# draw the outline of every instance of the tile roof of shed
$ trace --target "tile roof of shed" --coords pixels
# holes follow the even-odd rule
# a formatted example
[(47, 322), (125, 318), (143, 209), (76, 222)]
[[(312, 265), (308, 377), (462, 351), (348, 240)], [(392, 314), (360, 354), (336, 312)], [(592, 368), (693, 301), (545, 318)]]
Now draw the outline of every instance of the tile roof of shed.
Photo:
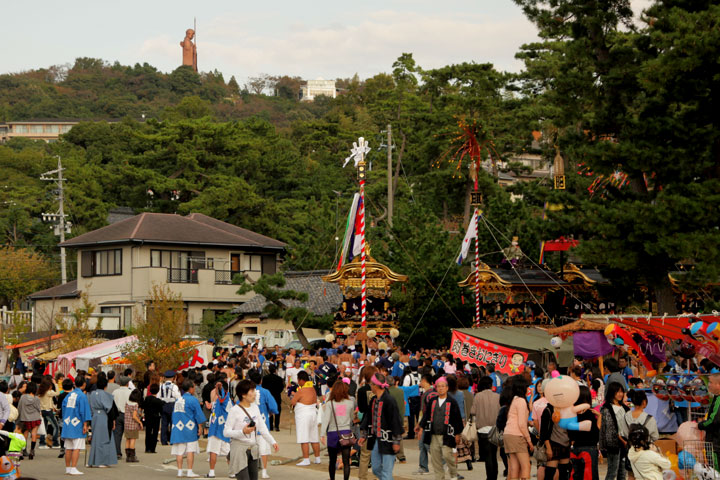
[[(287, 307), (301, 307), (306, 308), (316, 315), (333, 314), (342, 304), (343, 298), (338, 284), (323, 282), (321, 277), (330, 273), (328, 270), (285, 272), (286, 285), (283, 290), (293, 290), (308, 293), (308, 302), (302, 302), (291, 300), (281, 300)], [(247, 314), (252, 313), (261, 313), (267, 302), (263, 295), (257, 295), (249, 301), (234, 309), (233, 313)]]

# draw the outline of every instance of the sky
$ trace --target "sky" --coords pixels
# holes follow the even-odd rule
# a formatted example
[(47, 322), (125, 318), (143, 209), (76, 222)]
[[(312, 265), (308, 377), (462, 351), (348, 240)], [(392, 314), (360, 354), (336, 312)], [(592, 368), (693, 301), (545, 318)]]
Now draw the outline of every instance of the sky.
[[(111, 2), (104, 0), (38, 0), (31, 2), (9, 2), (3, 8), (5, 48), (0, 63), (0, 74), (73, 63), (76, 57), (93, 57), (128, 65), (146, 62), (167, 73), (181, 64), (182, 54), (180, 45), (186, 30), (197, 20), (198, 65), (201, 71), (219, 70), (228, 80), (233, 74), (241, 85), (250, 77), (261, 74), (298, 76), (304, 78), (348, 78), (357, 73), (361, 79), (392, 70), (392, 62), (403, 53), (412, 53), (418, 65), (426, 69), (464, 62), (493, 63), (498, 70), (518, 72), (523, 64), (513, 57), (522, 44), (537, 40), (537, 31), (512, 0), (308, 0), (304, 2), (275, 0), (269, 3), (238, 0), (174, 1), (158, 0)], [(648, 0), (634, 0), (634, 5)]]

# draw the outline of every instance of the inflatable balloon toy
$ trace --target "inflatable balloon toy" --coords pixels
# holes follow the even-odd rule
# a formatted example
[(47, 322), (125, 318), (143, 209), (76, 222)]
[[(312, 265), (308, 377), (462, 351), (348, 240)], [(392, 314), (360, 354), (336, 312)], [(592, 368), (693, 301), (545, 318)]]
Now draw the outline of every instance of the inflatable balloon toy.
[(641, 349), (630, 334), (616, 324), (609, 324), (604, 331), (606, 338), (611, 345), (618, 346), (623, 346), (630, 353), (636, 356), (643, 364), (646, 370), (646, 375), (649, 377), (656, 375), (656, 371)]
[(0, 459), (0, 477), (4, 480), (15, 480), (20, 478), (20, 473), (11, 460), (6, 456), (2, 456)]
[(680, 394), (683, 400), (690, 402), (694, 401), (693, 395), (696, 387), (697, 386), (691, 382), (695, 379), (686, 377), (679, 383), (678, 388)]
[(675, 480), (678, 478), (677, 477), (676, 473), (672, 470), (665, 470), (662, 472), (663, 480)]
[(696, 463), (696, 459), (692, 454), (685, 450), (678, 453), (678, 468), (682, 470), (692, 470)]
[(577, 414), (590, 408), (589, 404), (574, 405), (579, 397), (579, 387), (576, 381), (570, 377), (565, 375), (559, 375), (549, 381), (544, 390), (544, 394), (550, 404), (554, 406), (553, 420), (558, 426), (567, 430), (582, 431), (590, 431), (592, 423), (590, 420), (585, 420), (578, 423)]
[(667, 457), (671, 464), (671, 471), (673, 471), (676, 475), (676, 477), (680, 477), (680, 471), (678, 465), (678, 455), (674, 453), (670, 453), (669, 451), (664, 455)]
[(694, 402), (697, 402), (704, 406), (708, 406), (711, 401), (709, 391), (707, 385), (706, 380), (702, 378), (694, 378), (691, 383), (694, 385), (692, 398)]
[(694, 464), (693, 471), (697, 480), (720, 480), (720, 474), (713, 468), (707, 465), (698, 462)]
[(667, 381), (667, 390), (670, 398), (676, 402), (680, 402), (684, 401), (681, 392), (679, 388), (677, 379), (674, 378)]
[(669, 396), (667, 386), (663, 377), (656, 377), (653, 381), (652, 386), (652, 390), (655, 396), (658, 400), (665, 401), (669, 400)]
[(553, 348), (560, 348), (563, 342), (563, 340), (561, 337), (557, 336), (551, 338), (550, 343)]

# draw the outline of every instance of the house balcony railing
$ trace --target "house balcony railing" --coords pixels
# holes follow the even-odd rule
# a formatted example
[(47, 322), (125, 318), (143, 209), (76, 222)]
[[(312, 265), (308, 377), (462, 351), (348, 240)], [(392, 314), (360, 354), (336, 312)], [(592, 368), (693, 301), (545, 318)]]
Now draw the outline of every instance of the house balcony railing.
[(168, 283), (198, 283), (198, 273), (197, 269), (183, 268), (168, 268)]
[(226, 285), (232, 284), (232, 278), (235, 273), (239, 273), (231, 270), (215, 270), (215, 284)]

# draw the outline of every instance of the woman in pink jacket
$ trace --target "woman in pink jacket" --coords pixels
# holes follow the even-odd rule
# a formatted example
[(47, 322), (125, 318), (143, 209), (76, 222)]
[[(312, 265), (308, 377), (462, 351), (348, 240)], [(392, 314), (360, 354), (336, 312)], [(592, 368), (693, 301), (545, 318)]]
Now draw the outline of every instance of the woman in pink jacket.
[(512, 378), (512, 386), (513, 400), (508, 410), (507, 421), (504, 431), (504, 444), (505, 452), (508, 456), (508, 480), (530, 479), (531, 471), (530, 453), (534, 450), (528, 428), (529, 408), (525, 397), (528, 385), (520, 376)]

